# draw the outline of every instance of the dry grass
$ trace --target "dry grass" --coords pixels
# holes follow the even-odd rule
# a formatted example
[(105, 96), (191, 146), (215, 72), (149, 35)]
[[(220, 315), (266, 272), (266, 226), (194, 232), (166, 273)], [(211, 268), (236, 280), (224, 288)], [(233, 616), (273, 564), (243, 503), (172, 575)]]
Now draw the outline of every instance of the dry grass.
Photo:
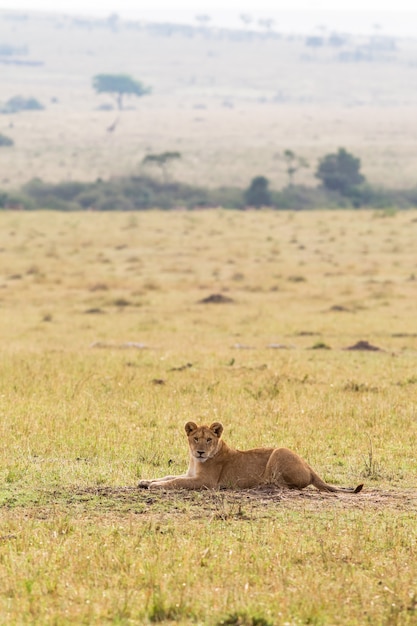
[[(106, 131), (118, 114), (114, 112), (74, 112), (61, 110), (21, 115), (12, 133), (17, 147), (8, 150), (3, 149), (0, 155), (3, 174), (2, 187), (15, 186), (35, 177), (50, 181), (73, 180), (90, 180), (144, 172), (140, 162), (148, 152), (158, 153), (173, 149), (181, 152), (182, 158), (170, 168), (170, 175), (177, 180), (187, 183), (212, 187), (227, 185), (247, 187), (252, 178), (261, 174), (267, 176), (273, 187), (279, 189), (288, 183), (284, 160), (279, 157), (288, 147), (307, 159), (310, 167), (299, 172), (296, 177), (297, 183), (315, 186), (317, 181), (314, 176), (319, 158), (344, 146), (361, 158), (363, 171), (369, 181), (376, 185), (391, 187), (414, 187), (415, 153), (414, 108), (408, 107), (350, 109), (335, 105), (326, 107), (308, 106), (284, 106), (241, 104), (231, 111), (214, 102), (200, 114), (187, 107), (167, 110), (157, 95), (138, 103), (138, 111), (124, 111), (116, 132), (110, 136)], [(148, 168), (147, 173), (160, 174)]]
[[(417, 213), (327, 212), (302, 213), (260, 212), (235, 213), (220, 211), (122, 214), (0, 213), (0, 336), (3, 357), (0, 366), (0, 503), (0, 622), (18, 624), (169, 624), (414, 624), (416, 617), (416, 418), (415, 245)], [(241, 448), (259, 445), (288, 445), (300, 453), (330, 482), (344, 486), (364, 479), (365, 491), (356, 497), (262, 490), (238, 492), (157, 494), (136, 490), (137, 479), (184, 471), (187, 448), (182, 425), (189, 419), (203, 421), (222, 420), (227, 441)], [(220, 292), (234, 301), (227, 304), (199, 304), (201, 298)], [(378, 347), (380, 351), (343, 350), (361, 340)]]
[[(416, 624), (416, 455), (416, 212), (217, 212), (85, 213), (0, 213), (0, 479), (0, 622), (10, 624), (234, 624), (238, 626)], [(147, 33), (80, 29), (64, 20), (39, 17), (21, 23), (0, 19), (0, 36), (7, 43), (29, 46), (29, 59), (46, 61), (42, 67), (3, 67), (0, 101), (20, 93), (37, 97), (47, 105), (47, 111), (0, 117), (0, 130), (16, 139), (15, 149), (0, 152), (1, 186), (13, 187), (36, 175), (48, 180), (91, 179), (136, 172), (145, 153), (178, 150), (184, 154), (172, 175), (191, 184), (246, 186), (251, 177), (264, 173), (277, 188), (286, 182), (283, 164), (273, 156), (289, 147), (312, 162), (299, 180), (312, 184), (316, 158), (342, 145), (361, 157), (370, 182), (401, 186), (415, 184), (415, 95), (409, 75), (415, 61), (415, 41), (402, 42), (392, 64), (340, 65), (325, 57), (303, 62), (304, 44), (296, 40), (242, 43), (196, 37), (151, 38)], [(288, 445), (307, 458), (326, 480), (340, 486), (365, 481), (365, 491), (356, 497), (262, 490), (240, 492), (155, 494), (136, 489), (137, 479), (185, 471), (187, 461), (183, 424), (188, 420), (224, 422), (227, 442), (240, 448), (262, 445)], [(92, 94), (91, 77), (97, 72), (128, 72), (154, 86), (154, 94), (123, 113), (115, 133), (105, 131), (118, 114), (94, 110), (103, 99)], [(227, 305), (199, 303), (214, 293), (232, 299)], [(345, 350), (361, 340), (381, 350)]]

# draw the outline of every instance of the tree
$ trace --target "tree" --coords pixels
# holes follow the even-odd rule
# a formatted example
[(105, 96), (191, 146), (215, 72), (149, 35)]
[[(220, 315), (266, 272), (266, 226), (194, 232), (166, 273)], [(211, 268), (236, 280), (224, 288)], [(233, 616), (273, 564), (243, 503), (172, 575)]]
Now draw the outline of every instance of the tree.
[(335, 47), (339, 47), (344, 46), (347, 42), (348, 44), (348, 38), (347, 36), (343, 34), (342, 34), (335, 33), (331, 34), (328, 41), (329, 45)]
[(305, 158), (297, 156), (292, 150), (288, 149), (284, 151), (283, 155), (286, 165), (286, 169), (288, 177), (288, 182), (289, 186), (292, 186), (294, 181), (294, 177), (298, 170), (302, 168), (308, 168), (309, 164)]
[(268, 32), (268, 33), (271, 32), (272, 28), (275, 23), (275, 20), (271, 18), (264, 18), (258, 20), (258, 24)]
[(148, 87), (144, 86), (141, 82), (134, 79), (128, 75), (122, 74), (99, 74), (93, 77), (93, 87), (97, 93), (111, 93), (116, 99), (119, 111), (123, 109), (123, 97), (126, 95), (131, 95), (139, 97), (149, 94), (152, 90)]
[(268, 179), (263, 176), (259, 176), (252, 179), (251, 183), (249, 187), (245, 192), (244, 196), (246, 204), (249, 206), (255, 207), (270, 206), (271, 204), (271, 196), (268, 187), (269, 183)]
[(150, 154), (146, 155), (142, 161), (142, 165), (155, 164), (161, 169), (164, 182), (168, 182), (168, 165), (174, 160), (181, 159), (181, 154), (178, 152), (166, 152), (158, 154)]
[(360, 167), (361, 163), (359, 158), (355, 157), (343, 148), (340, 148), (337, 153), (329, 154), (323, 157), (319, 162), (319, 166), (315, 175), (323, 184), (327, 189), (337, 191), (346, 196), (351, 195), (353, 189), (365, 181), (365, 177), (360, 172)]
[(241, 21), (249, 28), (250, 24), (252, 23), (253, 19), (251, 15), (246, 13), (244, 13), (240, 14), (240, 16)]
[(324, 38), (320, 36), (314, 35), (312, 36), (308, 36), (305, 41), (306, 45), (312, 47), (316, 48), (321, 47), (324, 45)]
[(202, 26), (208, 25), (211, 19), (210, 15), (206, 14), (199, 14), (195, 16), (196, 21), (198, 21), (201, 25)]
[(111, 13), (108, 17), (107, 19), (107, 23), (109, 27), (113, 32), (117, 32), (120, 20), (119, 14), (115, 13)]

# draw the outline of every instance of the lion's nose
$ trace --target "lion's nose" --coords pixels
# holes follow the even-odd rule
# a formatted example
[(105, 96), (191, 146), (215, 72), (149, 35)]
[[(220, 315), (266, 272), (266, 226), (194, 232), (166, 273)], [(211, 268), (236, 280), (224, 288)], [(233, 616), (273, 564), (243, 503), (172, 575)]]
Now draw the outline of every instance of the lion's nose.
[(197, 451), (197, 453), (201, 458), (204, 454), (204, 451)]

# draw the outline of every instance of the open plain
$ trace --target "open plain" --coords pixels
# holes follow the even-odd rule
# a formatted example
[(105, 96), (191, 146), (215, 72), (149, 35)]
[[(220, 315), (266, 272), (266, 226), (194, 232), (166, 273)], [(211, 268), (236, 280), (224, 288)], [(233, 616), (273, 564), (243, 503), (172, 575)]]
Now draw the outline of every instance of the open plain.
[[(415, 321), (417, 212), (290, 212), (213, 210), (194, 212), (94, 213), (0, 212), (0, 336), (2, 349), (0, 384), (0, 581), (0, 621), (11, 624), (344, 624), (416, 624), (417, 615), (416, 452), (417, 332)], [(309, 488), (300, 493), (269, 488), (245, 491), (155, 493), (137, 489), (138, 479), (183, 472), (187, 466), (187, 447), (182, 425), (190, 419), (200, 422), (223, 421), (226, 441), (240, 449), (263, 445), (289, 446), (306, 458), (327, 481), (337, 485), (366, 484), (362, 494), (328, 495)]]
[[(247, 187), (254, 176), (264, 175), (277, 190), (288, 183), (283, 152), (290, 149), (310, 164), (296, 173), (295, 182), (315, 186), (318, 182), (314, 175), (320, 158), (343, 147), (361, 159), (363, 172), (371, 184), (392, 187), (415, 187), (417, 161), (415, 111), (416, 104), (417, 40), (384, 36), (356, 37), (343, 34), (338, 43), (326, 34), (320, 47), (309, 46), (307, 36), (185, 27), (99, 20), (62, 15), (0, 11), (0, 44), (11, 47), (13, 54), (0, 54), (0, 105), (16, 96), (36, 98), (45, 109), (0, 115), (0, 131), (16, 142), (12, 148), (0, 148), (0, 188), (13, 189), (35, 177), (52, 182), (85, 180), (143, 173), (142, 162), (146, 155), (174, 151), (182, 154), (169, 171), (173, 179), (194, 185)], [(125, 98), (125, 111), (117, 111), (115, 96), (95, 93), (91, 79), (98, 73), (127, 74), (151, 87), (152, 94), (139, 98)]]
[[(383, 211), (181, 211), (106, 212), (0, 211), (0, 623), (48, 625), (160, 624), (230, 626), (414, 626), (417, 622), (417, 446), (416, 210), (398, 211), (394, 208)], [(372, 185), (414, 188), (417, 156), (415, 123), (417, 50), (416, 40), (346, 36), (313, 48), (298, 36), (128, 22), (0, 11), (1, 109), (14, 96), (38, 98), (44, 110), (0, 113), (0, 132), (15, 142), (0, 148), (0, 189), (10, 191), (36, 177), (50, 182), (105, 179), (142, 173), (144, 156), (173, 150), (181, 154), (168, 173), (172, 179), (195, 185), (246, 187), (254, 176), (265, 175), (277, 190), (289, 182), (282, 153), (289, 148), (310, 164), (296, 172), (295, 183), (314, 185), (318, 158), (343, 146), (361, 159), (363, 172)], [(315, 490), (283, 491), (270, 486), (249, 490), (156, 493), (136, 488), (139, 480), (186, 471), (187, 444), (183, 428), (186, 421), (224, 423), (226, 441), (235, 447), (288, 446), (305, 458), (327, 482), (337, 485), (366, 484), (361, 494), (323, 494)], [(150, 96), (127, 99), (125, 109), (118, 112), (111, 94), (95, 94), (91, 78), (100, 72), (126, 73), (152, 87)]]

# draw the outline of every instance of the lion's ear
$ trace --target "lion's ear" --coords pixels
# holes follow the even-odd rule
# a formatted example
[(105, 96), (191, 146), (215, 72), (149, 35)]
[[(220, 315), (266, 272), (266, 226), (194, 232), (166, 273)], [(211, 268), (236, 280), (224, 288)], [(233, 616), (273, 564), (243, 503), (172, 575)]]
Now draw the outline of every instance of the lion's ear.
[(185, 424), (185, 431), (188, 437), (189, 434), (190, 436), (190, 433), (198, 429), (198, 427), (196, 423), (190, 421)]
[(214, 422), (210, 427), (210, 430), (214, 432), (215, 435), (219, 438), (221, 437), (223, 430), (223, 426), (222, 424), (218, 422)]

